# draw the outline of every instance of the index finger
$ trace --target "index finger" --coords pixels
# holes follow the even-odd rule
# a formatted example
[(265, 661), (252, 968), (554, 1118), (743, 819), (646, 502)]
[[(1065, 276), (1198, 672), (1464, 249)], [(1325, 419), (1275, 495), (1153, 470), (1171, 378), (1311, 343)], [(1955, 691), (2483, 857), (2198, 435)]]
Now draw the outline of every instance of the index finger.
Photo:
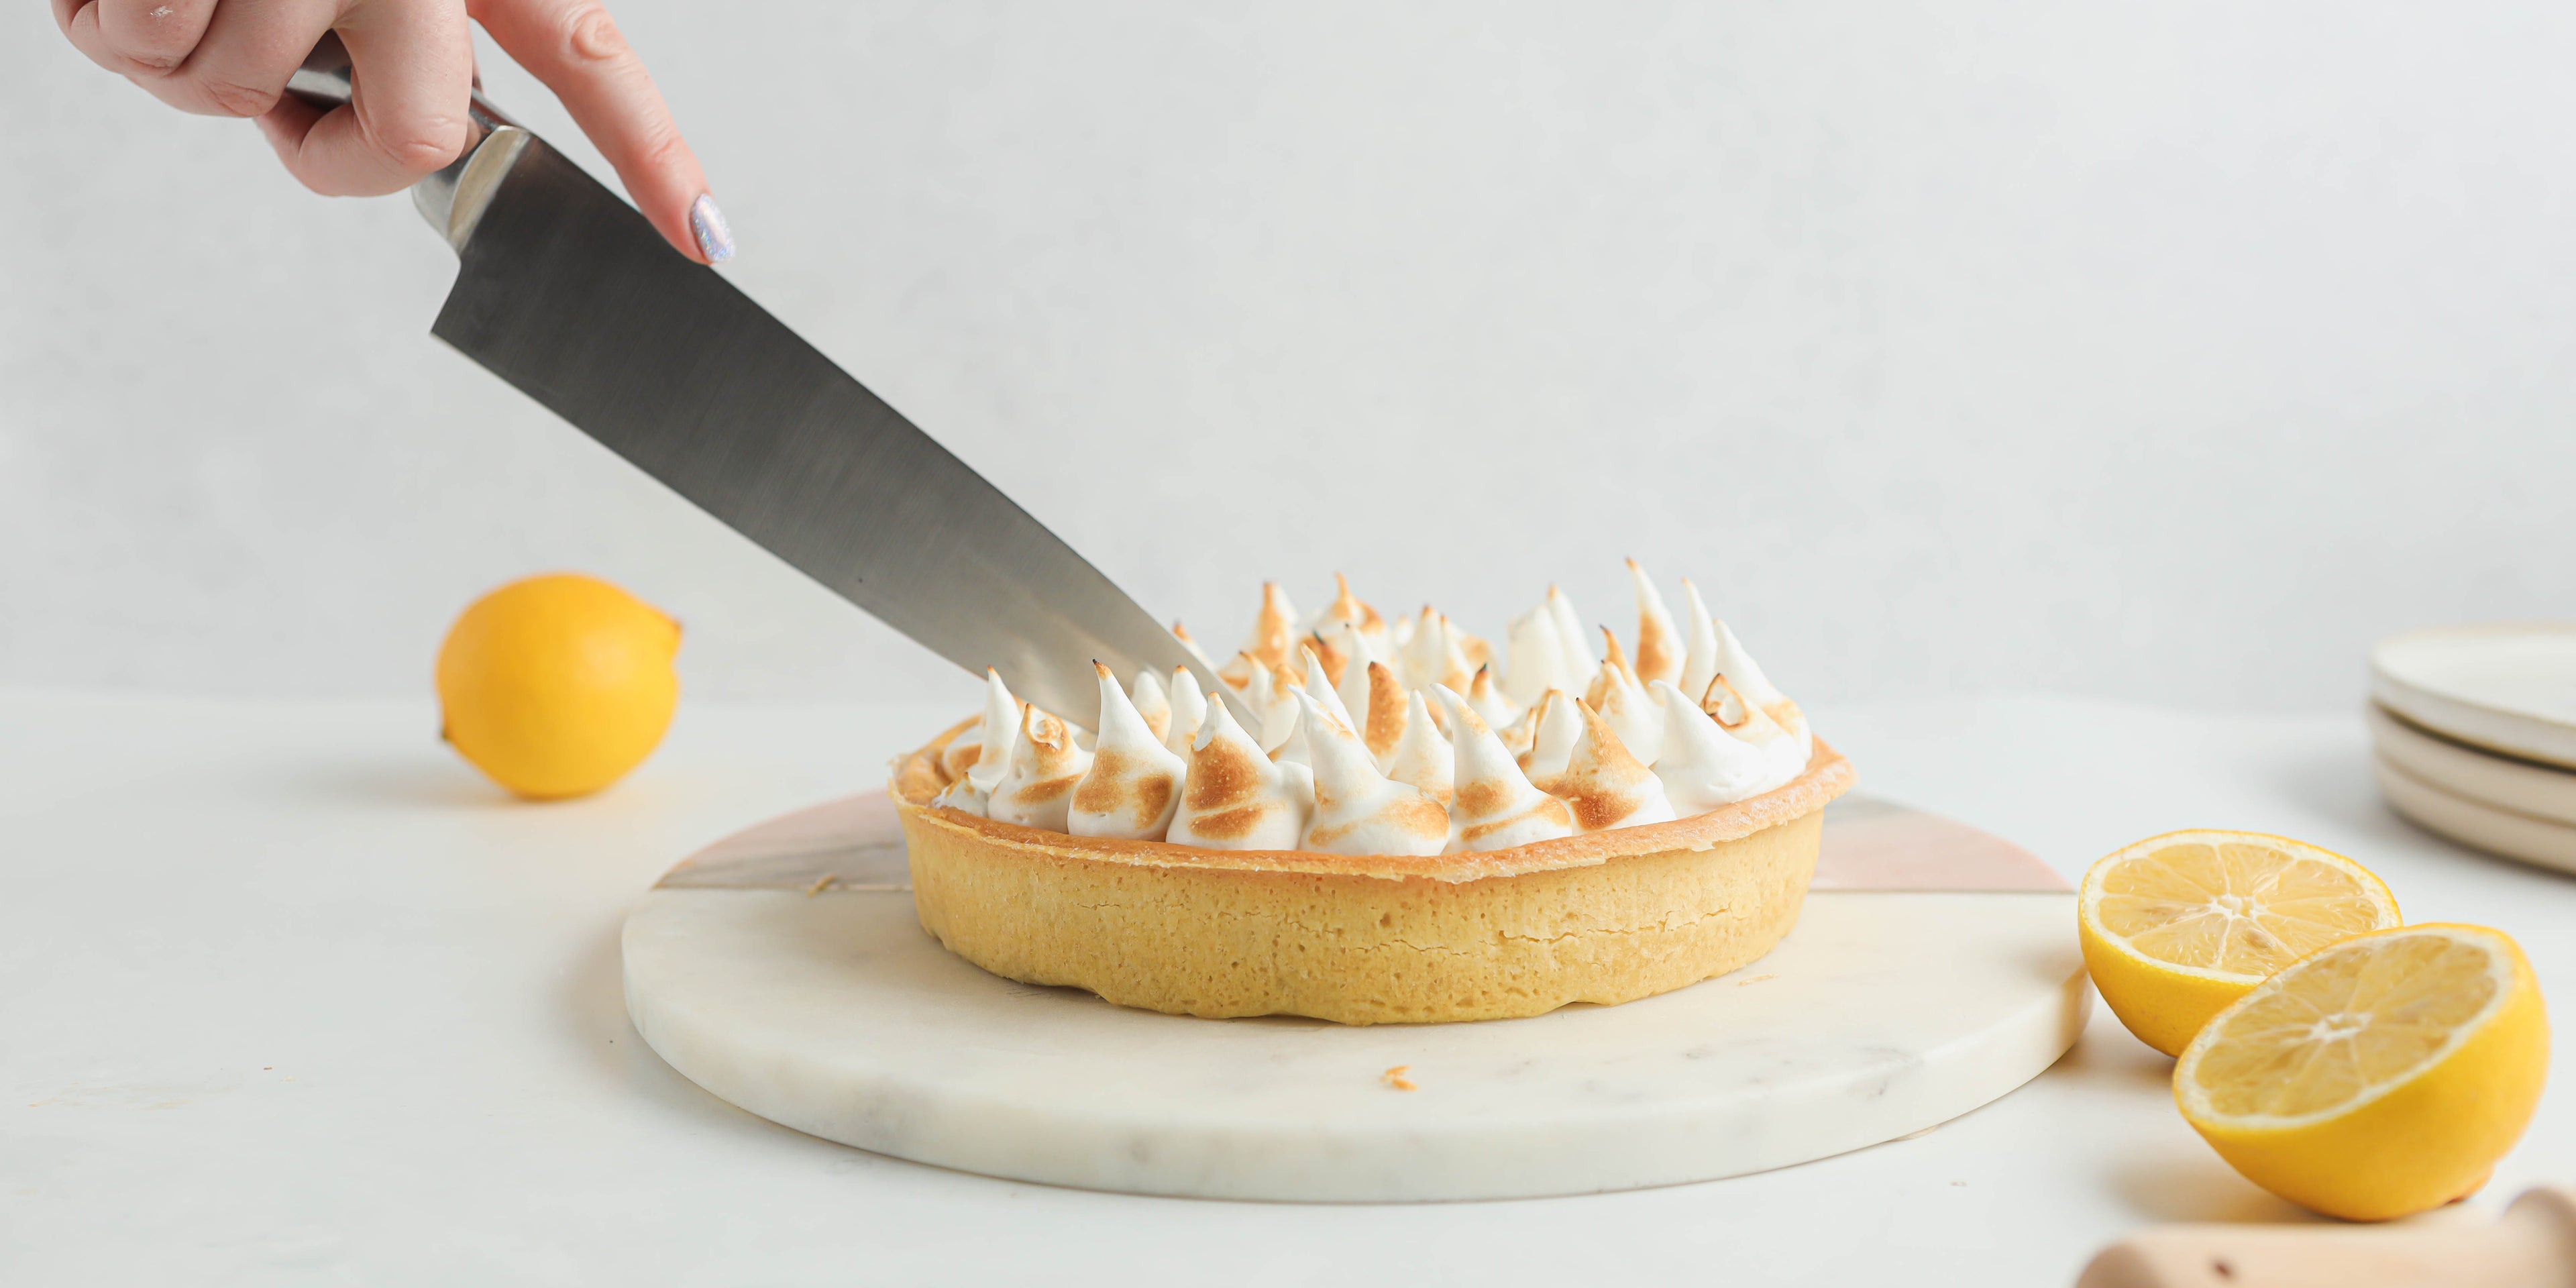
[(469, 0), (468, 10), (506, 52), (557, 94), (576, 122), (614, 168), (640, 212), (677, 250), (702, 263), (721, 263), (733, 256), (733, 238), (711, 196), (702, 170), (641, 61), (626, 44), (603, 6), (592, 0)]

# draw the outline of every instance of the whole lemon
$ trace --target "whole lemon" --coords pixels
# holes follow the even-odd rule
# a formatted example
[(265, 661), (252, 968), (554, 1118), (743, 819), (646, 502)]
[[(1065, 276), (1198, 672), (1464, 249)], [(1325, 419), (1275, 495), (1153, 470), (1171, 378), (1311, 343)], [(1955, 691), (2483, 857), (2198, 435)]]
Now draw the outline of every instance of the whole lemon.
[(443, 714), (442, 735), (463, 757), (509, 791), (530, 799), (559, 799), (593, 793), (616, 781), (648, 756), (665, 734), (677, 705), (678, 685), (673, 663), (681, 638), (678, 623), (615, 585), (579, 574), (549, 574), (509, 583), (471, 604), (451, 628), (438, 654), (435, 679)]

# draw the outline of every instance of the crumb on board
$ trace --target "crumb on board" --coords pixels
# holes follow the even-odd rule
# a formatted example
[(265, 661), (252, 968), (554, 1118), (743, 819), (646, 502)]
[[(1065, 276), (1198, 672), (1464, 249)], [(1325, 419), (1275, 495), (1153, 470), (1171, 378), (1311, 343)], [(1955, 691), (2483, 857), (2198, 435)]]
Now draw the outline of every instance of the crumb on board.
[(833, 874), (826, 873), (815, 880), (804, 892), (806, 896), (810, 897), (820, 894), (831, 886), (836, 878)]
[(1409, 1092), (1417, 1089), (1417, 1085), (1404, 1076), (1410, 1069), (1410, 1065), (1398, 1065), (1386, 1069), (1381, 1075), (1381, 1081), (1392, 1089)]
[(1741, 987), (1763, 982), (1775, 980), (1779, 977), (1775, 974), (1764, 974), (1746, 978), (1739, 981), (1738, 986)]

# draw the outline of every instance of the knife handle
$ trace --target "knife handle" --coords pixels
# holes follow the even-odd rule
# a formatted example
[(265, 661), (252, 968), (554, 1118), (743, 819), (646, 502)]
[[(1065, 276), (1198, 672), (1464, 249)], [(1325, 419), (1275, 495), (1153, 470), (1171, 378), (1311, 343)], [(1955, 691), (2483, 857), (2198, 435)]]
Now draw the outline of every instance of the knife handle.
[[(483, 96), (478, 72), (474, 79), (468, 110), (468, 142), (454, 163), (414, 183), (411, 191), (415, 208), (453, 248), (461, 251), (497, 187), (532, 136)], [(353, 93), (353, 62), (337, 32), (326, 32), (290, 79), (285, 92), (308, 104), (325, 111), (349, 104)]]
[(2086, 1267), (2076, 1286), (2084, 1288), (2576, 1288), (2576, 1191), (2544, 1186), (2526, 1192), (2495, 1222), (2451, 1222), (2412, 1226), (2336, 1228), (2181, 1224), (2142, 1232), (2107, 1248)]

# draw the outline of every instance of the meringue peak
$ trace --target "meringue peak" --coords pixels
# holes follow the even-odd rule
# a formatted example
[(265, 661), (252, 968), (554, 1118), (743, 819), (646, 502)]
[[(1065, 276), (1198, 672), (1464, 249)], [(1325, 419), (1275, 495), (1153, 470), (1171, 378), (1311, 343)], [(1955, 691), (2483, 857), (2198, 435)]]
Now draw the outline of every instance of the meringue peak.
[(1641, 683), (1675, 680), (1680, 677), (1685, 659), (1685, 644), (1664, 601), (1639, 562), (1632, 558), (1625, 561), (1632, 578), (1639, 614), (1638, 639), (1633, 672)]
[(1461, 691), (1471, 684), (1472, 670), (1462, 650), (1462, 634), (1431, 607), (1425, 606), (1416, 622), (1412, 636), (1402, 651), (1403, 678), (1409, 688), (1419, 688), (1434, 684), (1444, 684)]
[(1771, 683), (1723, 619), (1714, 621), (1718, 647), (1717, 671), (1752, 705), (1766, 707), (1782, 700), (1784, 695)]
[(1172, 842), (1204, 848), (1236, 850), (1283, 850), (1295, 848), (1305, 823), (1305, 808), (1293, 787), (1289, 769), (1274, 763), (1242, 729), (1223, 702), (1209, 703), (1206, 717), (1192, 745), (1179, 805), (1167, 836)]
[(1260, 723), (1258, 741), (1265, 754), (1278, 749), (1285, 744), (1294, 729), (1297, 712), (1294, 690), (1300, 682), (1296, 674), (1266, 664), (1242, 652), (1235, 660), (1245, 666), (1249, 679), (1244, 691), (1247, 706)]
[(1298, 616), (1280, 584), (1274, 581), (1263, 582), (1263, 602), (1252, 629), (1240, 651), (1272, 667), (1290, 665), (1293, 660), (1293, 644), (1299, 633), (1296, 626)]
[(1682, 816), (1696, 815), (1759, 793), (1767, 767), (1763, 752), (1726, 732), (1695, 703), (1670, 684), (1659, 682), (1650, 687), (1664, 720), (1663, 740), (1652, 770), (1664, 786), (1669, 803)]
[(1306, 633), (1329, 633), (1334, 627), (1345, 627), (1360, 634), (1374, 636), (1381, 642), (1386, 637), (1386, 624), (1376, 608), (1356, 598), (1345, 575), (1338, 571), (1334, 573), (1336, 596), (1303, 625)]
[(1537, 784), (1569, 806), (1578, 830), (1588, 832), (1672, 820), (1676, 815), (1660, 779), (1633, 755), (1602, 716), (1580, 703), (1574, 706), (1580, 721), (1564, 771)]
[(1349, 626), (1336, 627), (1331, 639), (1346, 659), (1340, 674), (1334, 678), (1333, 689), (1345, 712), (1351, 715), (1353, 728), (1365, 738), (1370, 707), (1370, 687), (1369, 668), (1382, 660), (1366, 635)]
[(1532, 786), (1498, 738), (1459, 694), (1442, 685), (1430, 689), (1447, 715), (1455, 736), (1449, 852), (1500, 849), (1573, 834), (1576, 825), (1566, 803)]
[(1636, 754), (1641, 763), (1652, 765), (1660, 754), (1663, 732), (1663, 717), (1651, 693), (1625, 665), (1615, 663), (1604, 663), (1590, 704), (1629, 749), (1646, 749)]
[(1213, 674), (1216, 670), (1216, 665), (1191, 635), (1180, 620), (1175, 619), (1171, 626), (1171, 632), (1177, 641), (1208, 671)]
[(1402, 693), (1400, 699), (1406, 703), (1404, 722), (1393, 745), (1383, 758), (1383, 767), (1388, 777), (1411, 785), (1445, 805), (1453, 798), (1454, 750), (1433, 720), (1421, 690)]
[(1024, 704), (1011, 742), (1005, 771), (989, 791), (987, 816), (997, 821), (1059, 832), (1067, 831), (1070, 804), (1075, 787), (1090, 767), (1091, 755), (1076, 745), (1071, 725), (1032, 704)]
[[(1151, 669), (1138, 671), (1129, 692), (1130, 700), (1159, 744), (1169, 731), (1172, 712), (1170, 699), (1163, 684)], [(1095, 668), (1100, 665), (1095, 659)]]
[(988, 667), (985, 708), (979, 728), (980, 753), (967, 772), (978, 790), (989, 794), (1008, 768), (1008, 760), (1016, 729), (1020, 722), (1021, 704), (1003, 682), (996, 669)]
[(1719, 644), (1714, 620), (1696, 587), (1687, 577), (1680, 581), (1684, 591), (1688, 637), (1684, 663), (1678, 686), (1685, 695), (1697, 700), (1719, 673)]
[[(1150, 723), (1120, 688), (1108, 667), (1094, 662), (1100, 686), (1099, 732), (1089, 767), (1075, 787), (1068, 813), (1068, 830), (1072, 835), (1155, 840), (1165, 837), (1178, 803), (1186, 766), (1180, 757), (1165, 747)], [(1152, 680), (1150, 671), (1139, 679)]]
[(1179, 666), (1174, 669), (1168, 692), (1169, 716), (1162, 742), (1165, 747), (1185, 759), (1210, 705), (1196, 678), (1186, 666)]
[(1301, 695), (1313, 778), (1314, 810), (1302, 836), (1300, 848), (1311, 851), (1350, 854), (1434, 855), (1446, 845), (1449, 828), (1447, 812), (1438, 802), (1414, 786), (1385, 777), (1356, 735), (1311, 694)]
[(1372, 660), (1367, 669), (1364, 734), (1366, 744), (1382, 765), (1388, 764), (1408, 728), (1408, 693), (1388, 666)]
[(1531, 748), (1517, 760), (1529, 777), (1535, 782), (1547, 780), (1565, 772), (1582, 725), (1577, 702), (1562, 690), (1550, 688), (1532, 709), (1535, 714)]
[(1308, 649), (1305, 654), (1305, 672), (1302, 678), (1302, 696), (1314, 700), (1347, 729), (1355, 728), (1356, 724), (1352, 713), (1343, 702), (1327, 673), (1323, 660), (1315, 650)]

